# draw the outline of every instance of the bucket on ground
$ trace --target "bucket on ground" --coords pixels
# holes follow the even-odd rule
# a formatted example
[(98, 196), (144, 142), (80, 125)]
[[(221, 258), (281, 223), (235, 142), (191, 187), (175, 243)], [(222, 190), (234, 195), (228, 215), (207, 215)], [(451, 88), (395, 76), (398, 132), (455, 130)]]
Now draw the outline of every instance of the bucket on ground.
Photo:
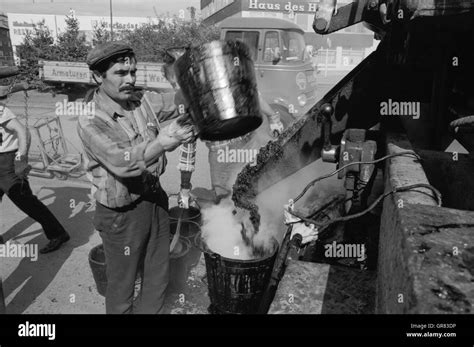
[[(183, 216), (181, 220), (180, 232), (180, 236), (184, 237), (192, 243), (194, 239), (195, 235), (199, 233), (201, 228), (200, 223), (200, 212), (197, 210), (198, 215), (194, 214), (187, 214), (183, 213)], [(180, 211), (171, 209), (170, 212), (170, 234), (173, 236), (176, 231), (177, 224), (178, 220), (178, 217), (173, 217)]]
[(169, 209), (169, 217), (170, 221), (177, 221), (181, 213), (181, 209), (183, 212), (181, 216), (182, 220), (191, 221), (201, 224), (201, 213), (199, 209), (195, 207), (191, 206), (189, 206), (189, 208), (184, 209), (178, 206), (176, 206)]
[(92, 248), (89, 254), (89, 262), (95, 283), (96, 283), (97, 290), (100, 295), (105, 296), (106, 292), (107, 285), (106, 266), (105, 255), (103, 243)]
[[(105, 253), (103, 244), (99, 244), (91, 249), (89, 253), (89, 264), (91, 269), (98, 293), (103, 296), (106, 296), (107, 282), (106, 268), (107, 270)], [(135, 290), (134, 297), (136, 297), (138, 291), (141, 283), (142, 274), (140, 270), (135, 281)]]
[(223, 257), (218, 254), (213, 252), (206, 246), (204, 242), (201, 243), (204, 253), (206, 265), (208, 288), (211, 304), (208, 311), (212, 314), (254, 314), (258, 313), (259, 306), (266, 287), (268, 284), (276, 257), (278, 248), (278, 242), (273, 238), (273, 251), (263, 258), (248, 260), (240, 260)]
[(188, 239), (184, 237), (180, 237), (176, 246), (172, 253), (170, 253), (170, 263), (168, 290), (170, 292), (180, 292), (184, 289), (188, 275), (188, 264), (187, 255), (189, 254), (191, 247), (191, 243)]

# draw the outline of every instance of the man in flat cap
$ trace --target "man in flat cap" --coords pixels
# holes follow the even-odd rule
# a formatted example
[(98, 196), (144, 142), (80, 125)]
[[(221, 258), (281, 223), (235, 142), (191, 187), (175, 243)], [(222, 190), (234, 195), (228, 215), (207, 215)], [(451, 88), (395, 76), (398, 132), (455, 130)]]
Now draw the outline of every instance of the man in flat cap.
[[(164, 172), (166, 164), (165, 152), (173, 150), (180, 145), (194, 139), (193, 127), (187, 123), (188, 114), (180, 115), (174, 101), (175, 94), (163, 94), (144, 92), (135, 87), (137, 66), (134, 52), (128, 44), (117, 40), (96, 47), (88, 55), (87, 62), (98, 87), (91, 97), (91, 102), (95, 102), (95, 114), (79, 116), (78, 131), (87, 157), (87, 169), (91, 174), (94, 193), (97, 204), (93, 225), (99, 231), (104, 246), (107, 268), (106, 312), (119, 314), (126, 313), (147, 313), (154, 314), (163, 312), (164, 297), (169, 277), (169, 240), (168, 197), (160, 185), (159, 176)], [(133, 300), (135, 283), (138, 273), (143, 271), (142, 286), (138, 299)], [(170, 124), (160, 129), (159, 122), (171, 120)]]
[(47, 245), (40, 249), (40, 253), (48, 253), (57, 250), (64, 243), (68, 241), (70, 237), (63, 227), (55, 217), (49, 210), (32, 192), (27, 179), (27, 175), (30, 168), (28, 161), (29, 138), (27, 130), (18, 120), (14, 113), (5, 105), (9, 94), (22, 89), (13, 83), (15, 79), (11, 78), (19, 73), (17, 67), (0, 67), (0, 201), (5, 193), (14, 204), (30, 217), (40, 223), (49, 241)]

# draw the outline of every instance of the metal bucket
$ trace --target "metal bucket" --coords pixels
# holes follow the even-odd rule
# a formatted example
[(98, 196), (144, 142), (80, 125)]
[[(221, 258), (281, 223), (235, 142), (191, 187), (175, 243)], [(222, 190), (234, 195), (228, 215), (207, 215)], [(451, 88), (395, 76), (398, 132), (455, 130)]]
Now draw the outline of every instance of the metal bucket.
[(95, 283), (96, 283), (97, 290), (100, 295), (105, 296), (106, 292), (107, 284), (106, 268), (105, 255), (103, 244), (100, 244), (91, 249), (89, 256), (89, 262)]
[(278, 242), (273, 238), (274, 247), (272, 252), (262, 258), (250, 260), (239, 260), (223, 257), (218, 254), (211, 251), (201, 239), (201, 246), (204, 252), (206, 266), (208, 287), (211, 304), (208, 310), (212, 314), (254, 314), (258, 313), (259, 306), (266, 288), (269, 282), (270, 277), (277, 254), (278, 248)]
[[(180, 232), (181, 236), (188, 238), (192, 243), (195, 236), (200, 230), (201, 222), (201, 214), (199, 209), (190, 206), (188, 209), (184, 209), (181, 218), (182, 222)], [(171, 233), (174, 234), (177, 222), (179, 218), (182, 208), (177, 206), (169, 209), (169, 215), (170, 223), (173, 224), (170, 230)]]
[[(106, 268), (107, 270), (105, 253), (103, 244), (99, 244), (91, 249), (89, 253), (89, 264), (91, 269), (98, 293), (103, 296), (106, 296), (107, 283), (107, 279)], [(139, 269), (135, 283), (135, 291), (134, 296), (135, 298), (139, 290), (138, 288), (141, 287), (142, 273)]]
[(213, 41), (197, 47), (188, 47), (186, 51), (175, 63), (175, 73), (184, 97), (189, 105), (194, 123), (198, 130), (200, 138), (204, 140), (217, 141), (232, 139), (246, 134), (258, 128), (262, 122), (254, 65), (247, 45), (239, 41)]
[[(183, 220), (181, 224), (180, 235), (180, 239), (183, 238), (189, 243), (190, 247), (189, 252), (185, 255), (186, 262), (188, 269), (195, 267), (198, 263), (200, 259), (202, 252), (200, 248), (196, 246), (195, 242), (195, 238), (199, 236), (201, 232), (201, 226), (196, 222), (187, 220)], [(170, 234), (174, 235), (176, 230), (177, 222), (170, 217)]]
[[(191, 244), (189, 240), (183, 237), (180, 237), (178, 243), (181, 245), (179, 250), (170, 254), (170, 258), (169, 267), (170, 265), (169, 275), (168, 292), (181, 292), (184, 288), (186, 284), (186, 280), (188, 275), (188, 271), (187, 256), (191, 248)], [(174, 248), (178, 247), (178, 245)]]

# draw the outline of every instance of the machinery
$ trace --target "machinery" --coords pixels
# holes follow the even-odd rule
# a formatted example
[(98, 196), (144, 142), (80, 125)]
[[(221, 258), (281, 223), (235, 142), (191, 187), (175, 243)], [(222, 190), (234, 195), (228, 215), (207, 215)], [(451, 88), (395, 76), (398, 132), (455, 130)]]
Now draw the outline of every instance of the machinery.
[[(312, 26), (317, 33), (328, 34), (360, 22), (370, 28), (381, 41), (377, 49), (327, 93), (305, 116), (299, 119), (277, 139), (261, 149), (255, 166), (246, 166), (240, 173), (234, 186), (233, 200), (236, 206), (250, 210), (255, 229), (259, 227), (257, 197), (278, 182), (319, 159), (336, 164), (332, 174), (316, 178), (297, 196), (288, 197), (289, 202), (285, 209), (287, 229), (284, 243), (293, 249), (287, 235), (296, 227), (311, 229), (318, 234), (318, 239), (285, 262), (289, 248), (280, 249), (264, 303), (263, 312), (276, 313), (474, 313), (474, 182), (470, 174), (474, 168), (470, 154), (473, 149), (472, 129), (474, 110), (474, 70), (472, 63), (474, 56), (474, 1), (359, 0), (338, 8), (336, 0), (321, 0)], [(314, 201), (297, 202), (316, 183), (334, 174), (344, 181), (345, 195), (342, 199), (335, 199), (322, 206)], [(324, 251), (332, 242), (344, 244), (363, 244), (366, 256), (355, 262), (334, 262), (324, 256)], [(292, 304), (287, 300), (292, 296), (299, 299)]]

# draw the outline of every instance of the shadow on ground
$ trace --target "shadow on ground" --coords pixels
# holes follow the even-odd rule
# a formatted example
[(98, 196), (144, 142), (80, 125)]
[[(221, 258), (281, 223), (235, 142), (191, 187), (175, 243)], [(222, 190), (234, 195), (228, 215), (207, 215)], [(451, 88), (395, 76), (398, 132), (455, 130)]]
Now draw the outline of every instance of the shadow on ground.
[[(13, 272), (4, 281), (4, 293), (6, 298), (13, 292), (21, 288), (7, 306), (7, 314), (22, 314), (49, 285), (54, 279), (59, 271), (71, 255), (74, 249), (87, 244), (94, 231), (91, 221), (92, 213), (74, 214), (71, 208), (71, 199), (74, 199), (76, 203), (89, 201), (88, 194), (91, 190), (84, 188), (70, 187), (50, 188), (46, 189), (53, 192), (41, 198), (42, 202), (54, 196), (54, 200), (48, 207), (69, 233), (71, 237), (70, 241), (63, 245), (59, 250), (45, 255), (39, 254), (37, 261), (32, 261), (28, 258), (24, 258)], [(48, 241), (41, 229), (25, 234), (21, 233), (37, 222), (25, 215), (24, 219), (16, 224), (3, 235), (4, 241), (15, 240), (22, 242), (23, 237), (37, 235), (27, 243), (36, 245), (41, 249)], [(87, 259), (84, 264), (87, 267)]]

